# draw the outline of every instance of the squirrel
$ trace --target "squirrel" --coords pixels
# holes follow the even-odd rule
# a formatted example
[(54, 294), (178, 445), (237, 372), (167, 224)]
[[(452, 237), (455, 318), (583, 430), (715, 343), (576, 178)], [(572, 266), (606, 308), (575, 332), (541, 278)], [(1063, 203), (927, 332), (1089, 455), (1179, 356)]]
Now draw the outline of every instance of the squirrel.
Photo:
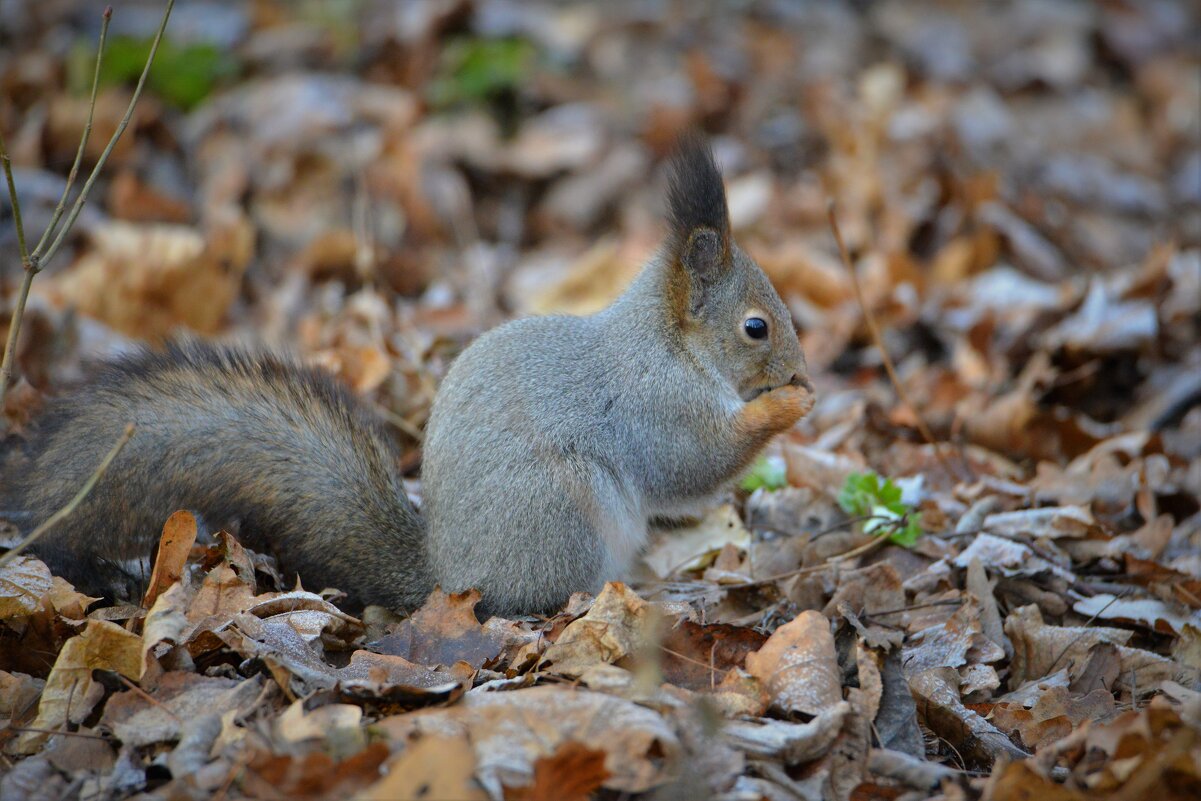
[(28, 531), (69, 502), (129, 421), (137, 433), (75, 511), (30, 548), (55, 571), (86, 591), (132, 596), (143, 579), (129, 565), (152, 555), (164, 519), (179, 508), (194, 510), (208, 526), (233, 526), (249, 547), (275, 554), (282, 568), (312, 586), (338, 588), (356, 605), (377, 604), (400, 611), (416, 610), (437, 584), (450, 593), (475, 588), (483, 594), (479, 612), (504, 616), (552, 612), (577, 591), (597, 592), (605, 582), (621, 578), (645, 543), (651, 518), (689, 516), (743, 473), (772, 436), (787, 429), (812, 408), (814, 392), (790, 314), (760, 267), (733, 241), (722, 178), (707, 144), (695, 137), (682, 139), (669, 166), (668, 235), (661, 249), (613, 305), (591, 316), (542, 316), (510, 321), (480, 336), (453, 362), (435, 397), (422, 450), (423, 515), (418, 514), (404, 493), (396, 447), (372, 412), (334, 377), (267, 352), (191, 341), (171, 341), (162, 352), (142, 351), (106, 366), (76, 391), (51, 402), (35, 424), (24, 452), (8, 459), (0, 476), (0, 514)]

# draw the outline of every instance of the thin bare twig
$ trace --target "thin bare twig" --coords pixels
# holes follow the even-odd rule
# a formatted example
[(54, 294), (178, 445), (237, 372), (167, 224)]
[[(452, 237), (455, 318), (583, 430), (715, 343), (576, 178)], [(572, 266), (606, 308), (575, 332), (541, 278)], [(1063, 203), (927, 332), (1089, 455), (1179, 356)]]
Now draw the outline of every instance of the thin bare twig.
[(51, 735), (60, 735), (64, 736), (103, 740), (111, 742), (112, 738), (104, 735), (81, 732), (76, 732), (42, 728), (22, 726), (7, 726), (5, 730), (16, 732), (26, 732), (41, 733)]
[(1134, 591), (1132, 589), (1114, 596), (1100, 609), (1089, 618), (1082, 627), (1082, 631), (1065, 646), (1056, 657), (1047, 670), (1045, 675), (1050, 675), (1059, 662), (1084, 635), (1088, 633), (1086, 629), (1113, 604), (1131, 594)]
[[(76, 177), (86, 143), (90, 135), (94, 114), (100, 65), (112, 11), (111, 6), (105, 8), (87, 120), (78, 151), (62, 197), (49, 225), (40, 238), (33, 253), (28, 252), (20, 209), (6, 144), (0, 135), (0, 163), (3, 167), (9, 191), (24, 274), (12, 314), (0, 370), (0, 409), (2, 409), (15, 366), (15, 350), (33, 278), (58, 252), (75, 223), (95, 182), (120, 138), (128, 126), (147, 79), (173, 7), (175, 0), (167, 0), (163, 18), (153, 40), (143, 69), (123, 117), (93, 168), (66, 216), (62, 219), (65, 202)], [(63, 224), (54, 232), (61, 219)]]
[(41, 257), (43, 262), (47, 262), (56, 254), (83, 207), (94, 183), (115, 146), (130, 122), (151, 68), (174, 4), (174, 0), (168, 0), (163, 18), (152, 42), (145, 65), (137, 83), (125, 113), (81, 190), (66, 219), (61, 230)]
[(19, 202), (12, 173), (11, 162), (2, 131), (0, 131), (0, 165), (3, 169), (12, 207), (18, 244), (18, 252), (23, 265), (28, 264), (28, 252)]
[(103, 13), (86, 122), (74, 160), (59, 200), (50, 221), (33, 250), (35, 272), (38, 268), (38, 261), (44, 247), (58, 225), (66, 208), (66, 202), (77, 177), (84, 153), (92, 131), (101, 67), (105, 50), (108, 29), (112, 18), (112, 8), (108, 5)]
[(819, 572), (831, 566), (863, 554), (888, 542), (890, 537), (886, 534), (874, 534), (868, 541), (846, 551), (830, 556), (817, 565), (795, 569), (767, 577), (744, 582), (719, 585), (724, 589), (729, 588), (741, 588), (764, 585), (783, 579), (815, 572)]
[(4, 554), (0, 554), (0, 568), (14, 560), (16, 556), (35, 542), (53, 527), (74, 512), (91, 491), (134, 434), (135, 426), (130, 423), (88, 480), (68, 503), (48, 518), (15, 546)]
[[(942, 450), (942, 443), (936, 439), (917, 406), (913, 403), (901, 382), (873, 314), (867, 304), (855, 269), (844, 241), (838, 223), (834, 203), (830, 200), (827, 211), (828, 220), (843, 264), (850, 277), (857, 301), (874, 342), (881, 355), (885, 369), (900, 399), (913, 413), (920, 433), (933, 450), (940, 464), (950, 477), (958, 479), (959, 473), (954, 470)], [(970, 477), (971, 469), (965, 465)]]

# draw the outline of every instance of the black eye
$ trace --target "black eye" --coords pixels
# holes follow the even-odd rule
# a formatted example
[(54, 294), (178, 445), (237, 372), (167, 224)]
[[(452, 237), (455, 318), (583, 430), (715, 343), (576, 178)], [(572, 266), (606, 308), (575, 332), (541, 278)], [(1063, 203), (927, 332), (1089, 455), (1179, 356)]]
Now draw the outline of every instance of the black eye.
[(766, 321), (757, 317), (752, 317), (744, 320), (744, 330), (749, 337), (756, 340), (763, 339), (768, 336), (768, 325)]

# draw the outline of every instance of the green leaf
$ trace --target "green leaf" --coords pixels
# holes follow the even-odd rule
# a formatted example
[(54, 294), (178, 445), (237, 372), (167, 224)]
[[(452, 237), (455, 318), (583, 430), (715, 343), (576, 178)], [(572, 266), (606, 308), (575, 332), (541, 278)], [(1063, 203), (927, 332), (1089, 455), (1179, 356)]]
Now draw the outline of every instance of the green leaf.
[[(176, 44), (165, 38), (160, 45), (147, 80), (149, 88), (163, 100), (183, 110), (189, 110), (206, 98), (221, 81), (235, 76), (240, 70), (240, 64), (231, 54), (210, 43)], [(118, 36), (108, 43), (100, 71), (100, 87), (135, 84), (144, 68), (152, 39)], [(95, 55), (94, 43), (81, 40), (74, 47), (68, 61), (68, 83), (73, 92), (84, 95), (90, 88)]]
[(748, 492), (752, 492), (762, 487), (768, 490), (776, 490), (787, 486), (786, 465), (783, 459), (762, 457), (756, 463), (749, 474), (741, 482), (741, 489)]
[(444, 52), (438, 76), (430, 86), (429, 99), (437, 108), (459, 104), (482, 104), (505, 92), (514, 91), (526, 82), (535, 64), (536, 49), (530, 41), (520, 38), (482, 39), (461, 39), (452, 43)]
[(849, 515), (856, 517), (872, 516), (863, 524), (863, 530), (867, 533), (879, 536), (887, 536), (891, 542), (904, 547), (911, 547), (922, 534), (919, 515), (903, 502), (901, 488), (889, 479), (881, 480), (875, 472), (849, 474), (838, 496), (839, 506)]

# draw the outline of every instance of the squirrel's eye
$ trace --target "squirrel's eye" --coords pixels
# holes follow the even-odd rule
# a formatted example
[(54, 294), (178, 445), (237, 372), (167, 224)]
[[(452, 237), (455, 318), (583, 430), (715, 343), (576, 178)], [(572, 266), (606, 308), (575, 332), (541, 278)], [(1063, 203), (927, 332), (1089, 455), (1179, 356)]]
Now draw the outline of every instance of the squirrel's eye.
[(750, 317), (744, 321), (743, 327), (746, 334), (751, 338), (756, 340), (765, 338), (768, 334), (768, 325), (766, 321), (761, 318), (755, 317)]

